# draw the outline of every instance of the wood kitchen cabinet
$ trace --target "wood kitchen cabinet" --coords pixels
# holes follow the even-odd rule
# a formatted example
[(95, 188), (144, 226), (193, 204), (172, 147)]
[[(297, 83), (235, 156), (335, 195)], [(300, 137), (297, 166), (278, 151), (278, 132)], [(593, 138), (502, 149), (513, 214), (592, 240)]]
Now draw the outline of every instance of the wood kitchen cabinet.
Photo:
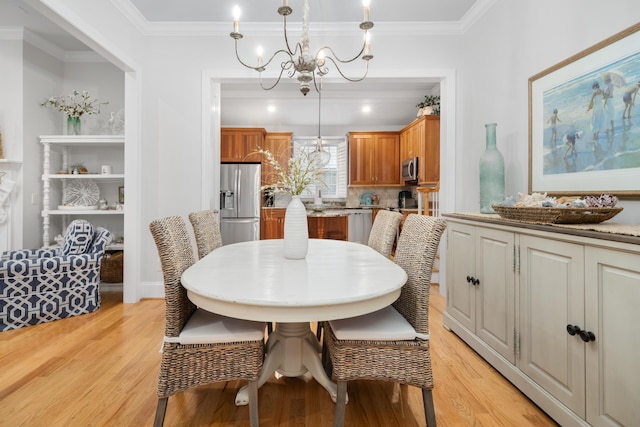
[(388, 186), (401, 185), (400, 176), (400, 136), (398, 132), (349, 132), (349, 186)]
[[(466, 214), (444, 214), (447, 221), (447, 259), (446, 263), (447, 309), (443, 319), (444, 326), (458, 335), (519, 389), (562, 426), (608, 426), (635, 425), (640, 417), (640, 363), (636, 355), (640, 350), (640, 337), (635, 332), (636, 318), (640, 319), (637, 305), (640, 300), (640, 238), (607, 232), (598, 232), (598, 224), (588, 231), (533, 224), (515, 225), (511, 222)], [(502, 341), (512, 348), (503, 352)]]
[(284, 238), (284, 220), (286, 208), (262, 208), (261, 213), (260, 236), (261, 240), (270, 239), (280, 239)]
[(418, 185), (429, 184), (434, 185), (440, 181), (440, 116), (427, 115), (419, 118), (404, 128), (400, 133), (400, 161), (413, 157), (418, 157)]
[[(292, 132), (270, 132), (266, 134), (263, 148), (270, 151), (281, 166), (285, 167), (287, 165), (292, 152)], [(261, 172), (262, 176), (262, 184), (263, 186), (271, 184), (278, 181), (278, 177), (276, 176), (274, 167), (267, 160), (265, 156), (262, 156), (262, 168)]]
[(346, 241), (348, 238), (348, 215), (332, 216), (316, 215), (312, 215), (308, 216), (308, 223), (309, 237), (312, 238), (342, 240)]
[(236, 163), (249, 162), (262, 162), (262, 156), (256, 151), (264, 145), (266, 131), (262, 128), (221, 128), (220, 153), (220, 158), (221, 162), (232, 162)]

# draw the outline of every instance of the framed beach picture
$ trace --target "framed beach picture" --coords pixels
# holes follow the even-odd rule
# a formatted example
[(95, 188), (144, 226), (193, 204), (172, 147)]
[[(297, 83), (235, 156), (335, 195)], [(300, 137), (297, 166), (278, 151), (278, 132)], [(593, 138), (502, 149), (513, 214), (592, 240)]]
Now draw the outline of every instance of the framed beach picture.
[(578, 195), (608, 193), (620, 196), (640, 196), (640, 23), (621, 32), (529, 78), (529, 192), (546, 192), (551, 195)]

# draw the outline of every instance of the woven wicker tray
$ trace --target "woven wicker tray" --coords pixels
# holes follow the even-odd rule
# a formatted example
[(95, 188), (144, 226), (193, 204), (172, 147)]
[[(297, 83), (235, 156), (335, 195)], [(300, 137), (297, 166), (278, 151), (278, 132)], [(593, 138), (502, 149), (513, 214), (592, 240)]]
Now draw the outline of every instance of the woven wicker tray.
[(492, 205), (493, 209), (503, 218), (518, 221), (536, 223), (573, 224), (600, 223), (613, 217), (624, 209), (620, 207), (614, 208), (560, 208), (526, 207), (512, 207)]

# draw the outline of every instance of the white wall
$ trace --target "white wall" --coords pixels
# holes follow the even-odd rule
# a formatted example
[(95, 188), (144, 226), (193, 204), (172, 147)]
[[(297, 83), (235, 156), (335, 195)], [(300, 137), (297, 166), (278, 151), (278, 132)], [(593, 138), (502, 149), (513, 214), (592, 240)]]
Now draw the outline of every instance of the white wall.
[[(507, 192), (527, 191), (527, 79), (534, 74), (628, 26), (640, 15), (640, 3), (635, 0), (613, 0), (605, 4), (591, 0), (568, 0), (561, 2), (546, 0), (525, 1), (497, 0), (495, 4), (465, 35), (428, 36), (376, 34), (376, 60), (370, 71), (370, 77), (413, 77), (454, 76), (453, 99), (443, 99), (443, 120), (455, 117), (455, 126), (446, 135), (456, 135), (455, 141), (443, 141), (443, 159), (452, 159), (441, 166), (445, 172), (455, 168), (455, 189), (443, 187), (442, 198), (455, 197), (455, 203), (445, 204), (457, 211), (478, 210), (478, 160), (484, 148), (484, 123), (498, 122), (498, 144), (506, 159), (508, 181)], [(113, 60), (121, 70), (134, 71), (136, 75), (124, 85), (139, 84), (140, 96), (135, 109), (127, 108), (128, 124), (140, 127), (127, 134), (127, 144), (136, 150), (127, 154), (127, 183), (135, 182), (140, 188), (137, 206), (127, 207), (127, 217), (136, 229), (134, 239), (140, 246), (134, 246), (140, 270), (139, 276), (132, 277), (139, 288), (162, 281), (155, 247), (147, 227), (152, 219), (170, 215), (183, 215), (201, 208), (204, 172), (202, 168), (203, 111), (202, 93), (209, 90), (201, 75), (207, 73), (220, 82), (226, 78), (255, 77), (236, 63), (229, 34), (184, 36), (141, 35), (120, 13), (115, 3), (108, 0), (47, 0), (47, 4), (53, 4), (77, 32), (82, 41)], [(625, 220), (639, 222), (640, 207), (625, 201)], [(49, 9), (37, 0), (26, 0), (40, 10)], [(145, 296), (146, 291), (137, 292), (137, 298)], [(338, 40), (328, 38), (327, 43), (334, 44)], [(125, 260), (125, 280), (129, 263)], [(455, 146), (455, 153), (446, 152)]]
[[(22, 91), (23, 82), (22, 69), (22, 44), (21, 40), (1, 39), (0, 44), (0, 94), (0, 132), (2, 132), (2, 138), (4, 157), (14, 161), (23, 161), (23, 153), (21, 141), (23, 129), (22, 124), (23, 106)], [(8, 213), (9, 217), (6, 223), (0, 225), (3, 229), (0, 239), (0, 251), (18, 247), (22, 244), (22, 219), (17, 208), (22, 202), (22, 189), (20, 184), (22, 173), (22, 164), (3, 164), (0, 168), (7, 173), (7, 179), (15, 181), (16, 185), (12, 191), (9, 202), (11, 209)]]
[[(488, 13), (465, 34), (465, 62), (459, 89), (460, 97), (456, 165), (456, 211), (477, 211), (479, 207), (478, 162), (485, 146), (485, 123), (497, 122), (497, 144), (505, 159), (507, 193), (516, 196), (518, 192), (527, 193), (528, 187), (528, 78), (636, 23), (640, 14), (640, 2), (633, 0), (613, 0), (606, 3), (596, 0), (546, 0), (524, 1), (498, 0)], [(623, 200), (620, 205), (626, 209), (614, 219), (618, 222), (640, 223), (640, 203), (636, 200)]]
[(24, 113), (24, 127), (22, 144), (25, 161), (23, 167), (23, 195), (22, 214), (24, 226), (23, 231), (23, 248), (36, 248), (42, 246), (42, 193), (43, 183), (41, 178), (43, 163), (42, 146), (39, 142), (39, 135), (62, 133), (62, 126), (61, 113), (55, 112), (49, 108), (41, 107), (41, 103), (50, 96), (59, 95), (63, 81), (63, 65), (62, 61), (27, 43), (23, 43), (24, 54), (23, 69), (24, 80), (23, 91)]

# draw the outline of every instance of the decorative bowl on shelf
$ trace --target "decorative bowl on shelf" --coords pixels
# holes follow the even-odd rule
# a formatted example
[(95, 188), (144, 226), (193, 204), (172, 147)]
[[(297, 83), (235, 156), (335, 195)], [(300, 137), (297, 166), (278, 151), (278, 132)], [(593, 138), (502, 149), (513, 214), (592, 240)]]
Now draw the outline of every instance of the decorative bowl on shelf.
[(561, 207), (520, 207), (491, 205), (497, 214), (506, 219), (532, 223), (555, 224), (596, 224), (610, 219), (623, 210), (621, 207), (593, 207), (583, 208)]

